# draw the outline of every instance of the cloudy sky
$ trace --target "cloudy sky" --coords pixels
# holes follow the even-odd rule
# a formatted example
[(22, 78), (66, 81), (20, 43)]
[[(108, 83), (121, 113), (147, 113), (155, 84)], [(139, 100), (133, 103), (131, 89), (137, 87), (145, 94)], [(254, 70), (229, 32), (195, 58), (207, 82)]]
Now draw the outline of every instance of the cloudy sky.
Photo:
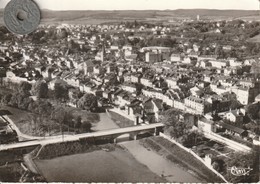
[[(251, 10), (255, 10), (259, 8), (259, 0), (34, 0), (42, 9), (59, 10), (139, 10), (154, 9), (158, 10), (173, 9), (190, 9), (194, 8), (213, 9), (238, 9)], [(10, 0), (0, 0), (0, 8), (4, 8), (5, 6)]]

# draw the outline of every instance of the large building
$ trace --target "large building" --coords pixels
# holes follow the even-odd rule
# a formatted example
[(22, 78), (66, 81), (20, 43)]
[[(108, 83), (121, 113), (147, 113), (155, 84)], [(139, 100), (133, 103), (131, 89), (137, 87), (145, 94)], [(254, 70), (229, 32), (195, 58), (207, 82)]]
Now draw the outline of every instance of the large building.
[(190, 108), (197, 114), (204, 114), (211, 111), (211, 107), (212, 107), (210, 103), (209, 103), (203, 99), (193, 96), (191, 96), (189, 97), (185, 99), (184, 98), (184, 103), (186, 107)]
[(236, 94), (237, 99), (240, 103), (244, 105), (248, 105), (250, 103), (254, 102), (255, 98), (260, 92), (260, 88), (259, 83), (254, 83), (253, 87), (250, 87), (236, 86), (232, 88), (231, 89), (232, 92)]
[(147, 52), (145, 55), (145, 61), (151, 63), (163, 62), (162, 61), (162, 53), (161, 55), (158, 51), (157, 53), (155, 52)]

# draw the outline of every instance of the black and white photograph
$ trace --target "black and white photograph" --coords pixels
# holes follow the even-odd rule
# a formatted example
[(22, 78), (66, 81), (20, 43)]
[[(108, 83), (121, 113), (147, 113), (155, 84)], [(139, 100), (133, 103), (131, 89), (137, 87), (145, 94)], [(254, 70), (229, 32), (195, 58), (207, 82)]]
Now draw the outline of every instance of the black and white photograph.
[(138, 183), (260, 183), (260, 0), (0, 0), (0, 183)]

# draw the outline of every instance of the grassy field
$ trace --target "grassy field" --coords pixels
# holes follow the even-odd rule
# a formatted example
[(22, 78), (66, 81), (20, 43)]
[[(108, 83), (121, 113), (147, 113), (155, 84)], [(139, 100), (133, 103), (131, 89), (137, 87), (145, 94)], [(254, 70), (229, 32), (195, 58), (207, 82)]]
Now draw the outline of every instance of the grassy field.
[[(104, 11), (100, 10), (94, 11), (89, 10), (85, 11), (56, 11), (42, 10), (42, 24), (54, 24), (58, 23), (81, 24), (98, 24), (111, 22), (134, 21), (132, 20), (147, 21), (153, 23), (155, 22), (153, 20), (164, 22), (168, 22), (168, 20), (177, 19), (188, 19), (190, 18), (195, 19), (197, 15), (200, 15), (202, 19), (208, 19), (212, 20), (217, 19), (223, 20), (241, 18), (245, 20), (259, 20), (258, 12), (254, 10), (233, 10), (195, 9), (179, 9), (177, 10), (128, 10)], [(0, 24), (3, 24), (3, 19), (1, 15), (3, 14), (3, 10), (0, 10)]]
[(101, 11), (103, 10), (95, 11), (54, 11), (42, 10), (42, 17), (45, 19), (52, 18), (56, 17), (56, 20), (61, 20), (65, 21), (68, 20), (72, 20), (84, 18), (99, 19), (136, 19), (158, 18), (181, 17), (193, 17), (197, 15), (200, 15), (204, 17), (212, 17), (210, 18), (217, 17), (233, 17), (233, 18), (253, 16), (257, 15), (257, 11), (245, 10), (218, 10), (210, 9), (212, 10), (206, 9), (180, 9), (176, 10), (127, 10), (105, 11)]

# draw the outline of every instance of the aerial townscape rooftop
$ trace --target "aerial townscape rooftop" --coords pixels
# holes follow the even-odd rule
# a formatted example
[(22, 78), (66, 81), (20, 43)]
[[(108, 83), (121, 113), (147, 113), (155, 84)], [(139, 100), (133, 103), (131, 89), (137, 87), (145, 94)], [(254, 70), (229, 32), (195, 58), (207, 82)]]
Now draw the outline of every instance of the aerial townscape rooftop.
[[(176, 10), (163, 10), (165, 6), (159, 4), (156, 11), (154, 0), (140, 1), (139, 6), (129, 6), (129, 11), (117, 0), (111, 0), (120, 4), (109, 7), (109, 3), (98, 0), (96, 4), (90, 3), (88, 11), (84, 2), (81, 8), (75, 3), (69, 10), (67, 1), (59, 8), (48, 0), (49, 6), (38, 0), (42, 13), (41, 25), (33, 32), (25, 35), (11, 33), (0, 20), (0, 182), (29, 182), (138, 183), (257, 183), (260, 179), (260, 30), (260, 14), (257, 7), (258, 1), (246, 4), (243, 0), (236, 7), (231, 0), (227, 0), (226, 8), (221, 4), (214, 1), (212, 5), (202, 0), (197, 4), (188, 5), (189, 0), (172, 7)], [(3, 0), (0, 5), (3, 9), (8, 1)], [(148, 4), (144, 11), (143, 1)], [(215, 10), (213, 6), (223, 10)]]

